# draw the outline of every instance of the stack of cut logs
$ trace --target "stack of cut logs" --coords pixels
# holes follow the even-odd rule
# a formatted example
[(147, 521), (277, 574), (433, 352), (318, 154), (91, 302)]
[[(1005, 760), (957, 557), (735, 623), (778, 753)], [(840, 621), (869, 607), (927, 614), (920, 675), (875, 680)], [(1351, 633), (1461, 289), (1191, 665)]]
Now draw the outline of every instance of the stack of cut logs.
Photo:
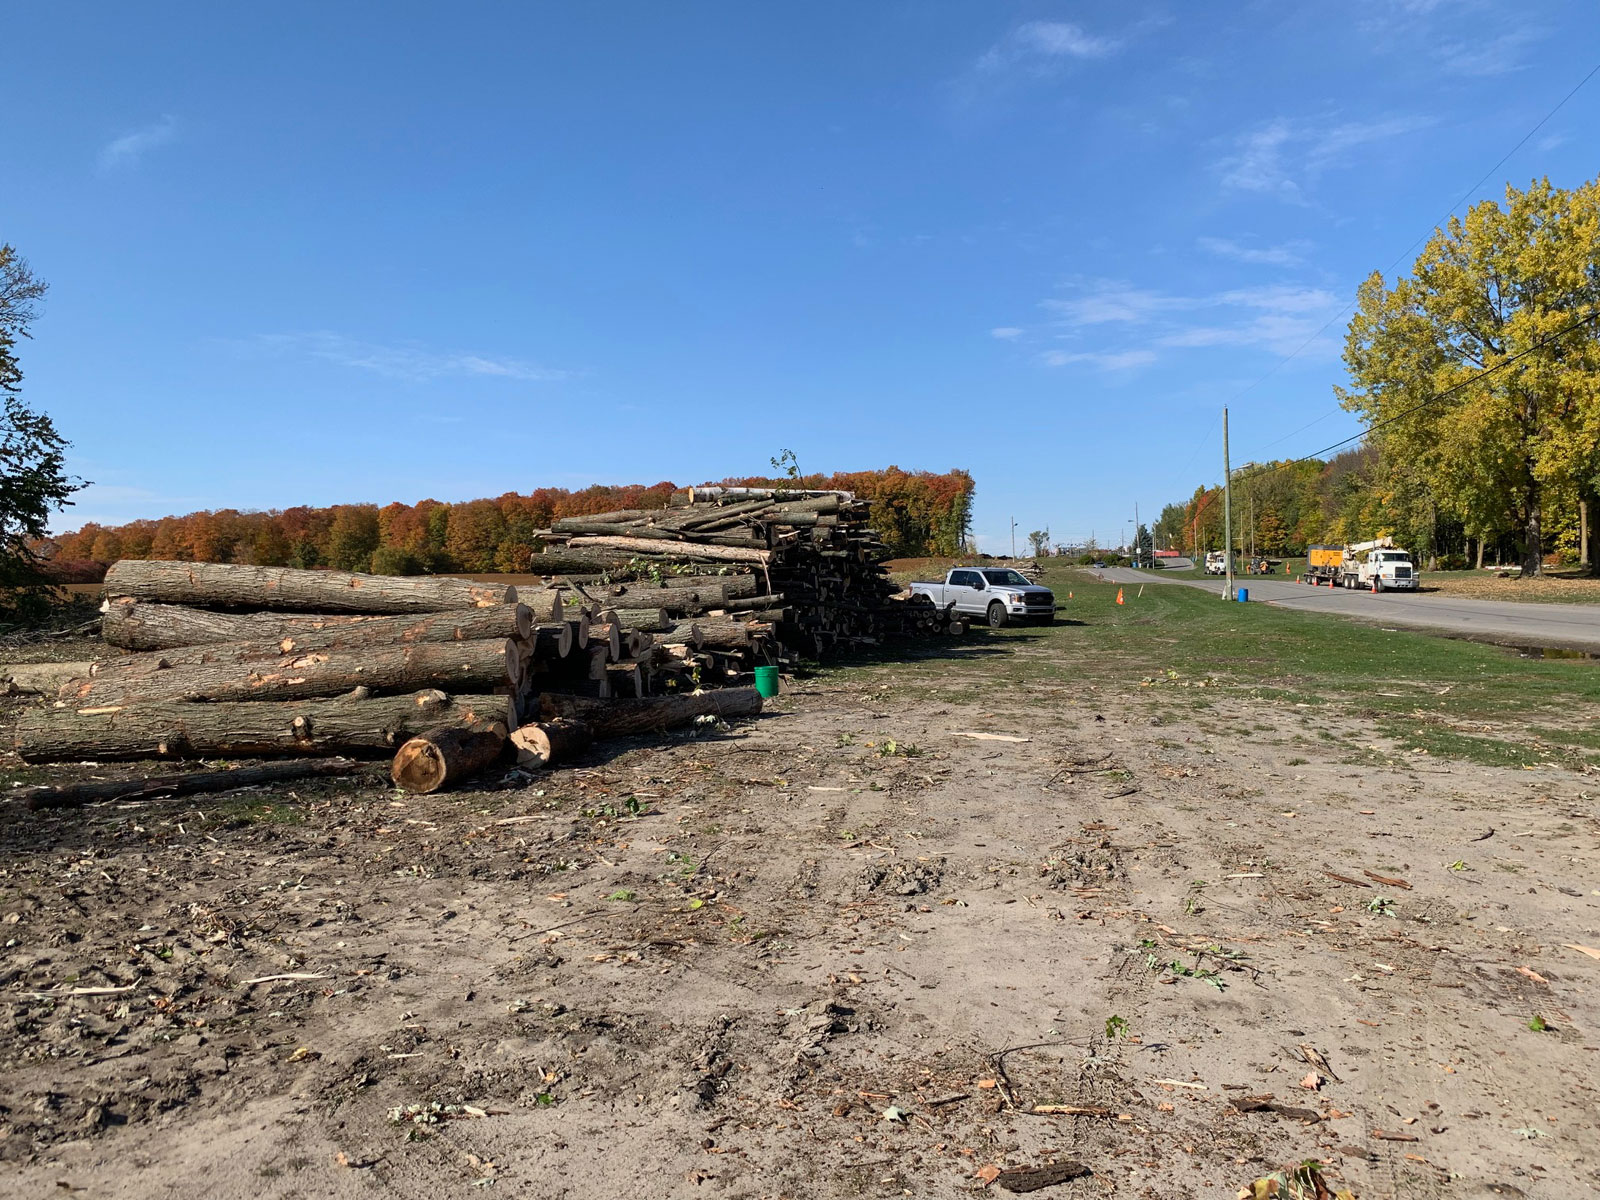
[(115, 563), (106, 575), (103, 638), (123, 652), (94, 662), (10, 669), (7, 686), (52, 694), (54, 703), (22, 715), (16, 749), (29, 762), (157, 758), (313, 756), (394, 752), (393, 778), (403, 786), (429, 792), (485, 767), (512, 742), (523, 765), (545, 765), (577, 752), (591, 739), (759, 712), (762, 700), (746, 683), (753, 668), (880, 642), (888, 634), (964, 633), (963, 619), (921, 597), (898, 596), (881, 563), (883, 548), (867, 522), (868, 506), (847, 493), (697, 487), (665, 510), (620, 512), (559, 521), (547, 537), (557, 547), (533, 561), (544, 582), (526, 589), (443, 577), (394, 577), (236, 565), (130, 560)]
[[(407, 578), (219, 564), (123, 560), (106, 574), (102, 629), (104, 641), (127, 652), (93, 661), (9, 674), (10, 685), (51, 692), (55, 703), (21, 715), (17, 751), (29, 762), (158, 758), (311, 756), (395, 752), (394, 779), (413, 790), (430, 791), (480, 770), (501, 755), (509, 735), (523, 765), (546, 765), (600, 737), (761, 711), (755, 689), (650, 697), (631, 670), (634, 698), (612, 701), (614, 662), (660, 649), (669, 656), (706, 638), (700, 627), (667, 620), (662, 603), (648, 613), (602, 609), (561, 586), (523, 589), (445, 578)], [(725, 605), (727, 582), (717, 578), (694, 593)]]
[(684, 586), (676, 572), (702, 572), (721, 564), (726, 584), (724, 612), (709, 646), (746, 651), (733, 662), (708, 664), (733, 676), (757, 662), (784, 662), (877, 644), (890, 634), (965, 633), (965, 622), (952, 611), (936, 609), (926, 597), (901, 595), (882, 567), (884, 547), (868, 522), (870, 505), (848, 493), (728, 487), (690, 488), (663, 511), (632, 510), (559, 520), (549, 538), (565, 546), (533, 559), (535, 572), (601, 568), (604, 576), (566, 576), (598, 603), (631, 605), (650, 597), (659, 591)]

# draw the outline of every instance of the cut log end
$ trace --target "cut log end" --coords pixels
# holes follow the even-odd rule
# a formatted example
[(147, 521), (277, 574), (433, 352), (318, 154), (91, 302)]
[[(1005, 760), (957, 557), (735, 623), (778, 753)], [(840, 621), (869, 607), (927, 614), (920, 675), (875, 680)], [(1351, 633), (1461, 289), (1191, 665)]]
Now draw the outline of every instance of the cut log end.
[(500, 754), (506, 742), (506, 727), (497, 722), (475, 728), (441, 727), (414, 737), (401, 745), (392, 763), (391, 776), (395, 784), (407, 792), (418, 794), (432, 793), (476, 774), (492, 763)]
[(588, 727), (578, 722), (563, 720), (526, 724), (510, 734), (510, 740), (516, 751), (518, 766), (533, 769), (541, 769), (577, 756), (590, 744), (591, 734)]

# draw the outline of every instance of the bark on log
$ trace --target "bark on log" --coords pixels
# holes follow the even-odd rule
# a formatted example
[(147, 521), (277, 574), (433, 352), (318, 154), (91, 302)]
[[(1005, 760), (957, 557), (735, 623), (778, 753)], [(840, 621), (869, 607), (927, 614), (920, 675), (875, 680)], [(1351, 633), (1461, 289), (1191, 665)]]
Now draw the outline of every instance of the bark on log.
[(29, 787), (10, 791), (8, 798), (32, 811), (81, 806), (96, 802), (158, 799), (230, 790), (313, 777), (342, 776), (355, 773), (369, 765), (347, 758), (337, 757), (272, 763), (226, 770), (188, 772), (166, 777), (85, 782), (54, 786)]
[(845, 502), (855, 501), (855, 493), (839, 490), (774, 489), (770, 488), (727, 486), (690, 487), (689, 492), (691, 504), (708, 499), (729, 498), (746, 499), (755, 498), (781, 503), (833, 497)]
[[(251, 646), (277, 655), (415, 643), (447, 643), (530, 636), (534, 624), (532, 612), (523, 604), (433, 614), (381, 616), (289, 616), (273, 613), (227, 614), (121, 598), (103, 605), (102, 634), (109, 643), (126, 648), (163, 651), (158, 657), (170, 666), (229, 661), (225, 656)], [(156, 657), (130, 656), (105, 660), (101, 670), (135, 670), (134, 662), (156, 662)], [(231, 661), (249, 661), (249, 657), (236, 657)]]
[(724, 618), (698, 618), (695, 623), (701, 634), (700, 645), (716, 648), (739, 648), (749, 645), (752, 637), (771, 633), (771, 626), (757, 622)]
[(592, 736), (588, 727), (578, 722), (563, 720), (527, 724), (511, 733), (510, 740), (516, 751), (518, 766), (530, 768), (544, 768), (559, 762), (568, 761), (582, 753), (590, 744)]
[(89, 662), (52, 662), (25, 664), (0, 664), (0, 682), (6, 695), (38, 694), (54, 696), (67, 681), (89, 675), (96, 664)]
[(120, 707), (81, 713), (64, 707), (30, 710), (21, 714), (15, 747), (26, 762), (37, 762), (214, 756), (247, 757), (298, 756), (380, 751), (390, 753), (411, 734), (440, 725), (477, 725), (510, 719), (510, 698), (486, 695), (450, 696), (431, 688), (408, 696), (273, 703), (256, 702), (207, 704), (167, 703)]
[(207, 606), (235, 606), (253, 609), (302, 610), (365, 613), (415, 613), (477, 608), (517, 602), (516, 589), (502, 584), (488, 585), (441, 577), (402, 577), (224, 564), (123, 559), (111, 565), (105, 580), (103, 595)]
[(546, 578), (567, 575), (602, 575), (626, 567), (628, 555), (596, 553), (590, 554), (548, 550), (531, 556), (529, 569), (530, 573)]
[(428, 794), (477, 774), (499, 757), (506, 744), (506, 727), (498, 723), (488, 728), (474, 729), (451, 726), (438, 727), (410, 739), (397, 751), (391, 767), (391, 777), (396, 785), (411, 793)]
[(743, 717), (759, 715), (763, 701), (755, 688), (732, 688), (685, 695), (599, 702), (580, 697), (546, 692), (541, 698), (541, 712), (545, 720), (570, 719), (587, 724), (596, 739), (662, 730), (689, 724), (698, 716)]
[(571, 538), (569, 545), (576, 549), (608, 549), (641, 554), (765, 565), (771, 561), (772, 551), (741, 547), (665, 541), (617, 536), (584, 536)]
[(658, 645), (691, 645), (698, 649), (703, 643), (703, 636), (696, 622), (686, 621), (675, 624), (670, 630), (654, 636)]
[(618, 621), (626, 628), (647, 632), (660, 632), (671, 627), (672, 623), (663, 608), (618, 608), (613, 610), (616, 614)]
[(519, 682), (522, 663), (515, 642), (506, 638), (457, 643), (426, 643), (290, 655), (256, 662), (178, 666), (141, 675), (113, 673), (70, 682), (61, 689), (59, 700), (77, 709), (177, 700), (215, 702), (244, 701), (277, 701), (339, 695), (361, 686), (376, 692), (412, 691), (424, 687), (447, 687), (462, 690), (479, 690)]

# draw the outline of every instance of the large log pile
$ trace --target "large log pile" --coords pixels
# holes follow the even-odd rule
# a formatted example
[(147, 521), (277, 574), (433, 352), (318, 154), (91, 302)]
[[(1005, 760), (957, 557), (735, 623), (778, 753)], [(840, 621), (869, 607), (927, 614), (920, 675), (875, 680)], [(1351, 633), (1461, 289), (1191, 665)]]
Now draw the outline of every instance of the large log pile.
[[(676, 656), (694, 662), (701, 678), (734, 679), (760, 663), (785, 663), (878, 644), (892, 634), (964, 633), (965, 622), (921, 598), (903, 596), (883, 568), (884, 547), (869, 523), (869, 504), (846, 492), (707, 487), (689, 489), (664, 510), (619, 512), (558, 520), (549, 534), (557, 549), (533, 557), (533, 570), (574, 584), (585, 600), (631, 611), (652, 607), (694, 625), (695, 637), (681, 624), (655, 638), (657, 646), (694, 646)], [(564, 575), (555, 568), (583, 555), (628, 556), (625, 564), (612, 563), (601, 578)]]
[(551, 548), (534, 562), (545, 583), (527, 589), (438, 577), (403, 578), (281, 568), (155, 561), (119, 561), (106, 573), (103, 637), (118, 653), (13, 680), (12, 688), (54, 691), (49, 706), (26, 713), (18, 725), (17, 750), (26, 761), (395, 754), (392, 777), (403, 788), (429, 792), (482, 769), (502, 755), (508, 736), (522, 764), (542, 766), (579, 753), (592, 740), (760, 712), (761, 698), (748, 684), (753, 669), (878, 643), (890, 634), (963, 633), (964, 622), (923, 599), (898, 596), (882, 565), (883, 548), (868, 523), (868, 506), (847, 493), (699, 487), (661, 511), (629, 511), (562, 520), (547, 534)]
[[(15, 747), (27, 762), (161, 758), (395, 755), (393, 778), (403, 787), (431, 791), (482, 769), (501, 755), (509, 731), (539, 718), (542, 692), (567, 692), (603, 705), (621, 687), (637, 699), (667, 678), (643, 670), (657, 650), (674, 663), (709, 639), (724, 644), (755, 635), (724, 620), (709, 621), (706, 634), (686, 616), (729, 603), (729, 593), (748, 589), (740, 580), (679, 581), (653, 604), (618, 610), (561, 585), (523, 589), (436, 578), (403, 579), (328, 572), (153, 561), (123, 561), (108, 571), (101, 633), (113, 652), (95, 661), (53, 665), (47, 672), (10, 668), (15, 690), (45, 691), (52, 701), (20, 716)], [(587, 728), (547, 749), (546, 760), (570, 755), (593, 736)]]

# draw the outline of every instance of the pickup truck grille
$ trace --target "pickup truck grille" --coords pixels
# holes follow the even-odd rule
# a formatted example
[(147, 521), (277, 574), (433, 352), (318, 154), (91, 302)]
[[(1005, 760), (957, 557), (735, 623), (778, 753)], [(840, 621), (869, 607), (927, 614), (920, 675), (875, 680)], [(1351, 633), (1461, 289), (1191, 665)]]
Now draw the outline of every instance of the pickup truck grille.
[(1030, 609), (1053, 610), (1054, 604), (1053, 593), (1038, 594), (1030, 593), (1024, 597), (1025, 606)]

